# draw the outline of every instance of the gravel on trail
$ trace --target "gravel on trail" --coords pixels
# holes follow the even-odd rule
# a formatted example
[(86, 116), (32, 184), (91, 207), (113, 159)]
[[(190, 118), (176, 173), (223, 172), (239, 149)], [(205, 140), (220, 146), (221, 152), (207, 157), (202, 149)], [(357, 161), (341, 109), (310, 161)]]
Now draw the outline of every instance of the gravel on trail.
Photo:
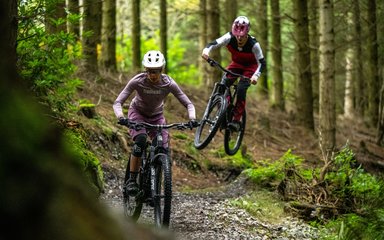
[[(215, 239), (244, 239), (267, 240), (272, 239), (285, 240), (298, 239), (303, 240), (318, 239), (319, 234), (317, 229), (296, 218), (291, 217), (281, 220), (279, 224), (275, 224), (261, 221), (256, 218), (243, 209), (237, 208), (230, 204), (230, 200), (245, 194), (247, 190), (243, 185), (244, 179), (241, 178), (226, 186), (214, 191), (183, 193), (185, 192), (173, 192), (171, 223), (169, 229), (176, 240), (193, 240), (202, 239), (206, 240)], [(105, 192), (99, 199), (116, 212), (123, 213), (120, 179), (116, 175), (107, 177), (106, 181)], [(149, 226), (153, 221), (153, 208), (144, 205), (143, 210), (138, 222)]]

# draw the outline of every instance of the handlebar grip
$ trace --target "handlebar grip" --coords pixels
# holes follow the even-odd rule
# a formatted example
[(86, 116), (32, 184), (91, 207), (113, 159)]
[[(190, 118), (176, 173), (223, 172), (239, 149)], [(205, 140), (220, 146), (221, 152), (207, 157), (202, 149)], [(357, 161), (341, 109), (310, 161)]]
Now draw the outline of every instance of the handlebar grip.
[(211, 66), (214, 66), (216, 63), (213, 59), (209, 58), (206, 60)]

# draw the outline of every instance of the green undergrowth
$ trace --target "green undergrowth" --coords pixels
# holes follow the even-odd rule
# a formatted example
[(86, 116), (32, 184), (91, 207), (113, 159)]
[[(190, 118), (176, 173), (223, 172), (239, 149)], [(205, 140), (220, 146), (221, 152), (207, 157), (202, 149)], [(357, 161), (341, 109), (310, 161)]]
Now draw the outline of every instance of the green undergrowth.
[[(255, 184), (263, 186), (277, 185), (284, 177), (284, 168), (288, 166), (295, 166), (301, 168), (303, 160), (302, 158), (293, 154), (291, 150), (288, 150), (281, 158), (275, 161), (267, 160), (262, 160), (255, 163), (253, 167), (245, 170), (245, 172), (248, 176)], [(307, 175), (306, 171), (303, 169), (301, 169), (305, 175)]]
[(80, 133), (69, 129), (64, 131), (64, 141), (65, 145), (68, 150), (75, 158), (79, 163), (94, 191), (100, 193), (104, 190), (103, 181), (103, 173), (100, 164), (99, 160), (94, 153), (87, 149), (87, 145)]
[(259, 191), (255, 191), (245, 196), (231, 200), (230, 203), (232, 205), (244, 209), (252, 215), (256, 217), (262, 221), (272, 223), (276, 223), (274, 224), (280, 223), (283, 218), (288, 216), (284, 211), (285, 203), (279, 199), (277, 193), (266, 190), (261, 190)]
[[(275, 161), (259, 161), (243, 172), (256, 185), (281, 194), (282, 186), (288, 186), (295, 189), (306, 189), (313, 194), (320, 187), (326, 191), (327, 195), (322, 202), (311, 202), (311, 195), (306, 196), (305, 193), (297, 194), (297, 190), (292, 194), (283, 188), (284, 193), (289, 195), (288, 199), (297, 203), (302, 203), (315, 206), (329, 206), (337, 210), (327, 215), (321, 211), (327, 208), (319, 208), (319, 213), (308, 223), (323, 230), (320, 239), (384, 239), (384, 208), (382, 204), (384, 197), (384, 184), (382, 176), (375, 176), (365, 171), (357, 162), (354, 154), (348, 145), (336, 153), (324, 176), (324, 180), (320, 180), (322, 167), (312, 168), (306, 167), (304, 159), (294, 154), (289, 150), (279, 159)], [(275, 216), (281, 215), (272, 211), (281, 211), (282, 206), (270, 199), (266, 199), (263, 197), (278, 197), (273, 193), (269, 194), (265, 193), (258, 194), (255, 193), (235, 200), (231, 203), (245, 209), (252, 214), (258, 217), (262, 217), (271, 214), (267, 219), (271, 219)]]

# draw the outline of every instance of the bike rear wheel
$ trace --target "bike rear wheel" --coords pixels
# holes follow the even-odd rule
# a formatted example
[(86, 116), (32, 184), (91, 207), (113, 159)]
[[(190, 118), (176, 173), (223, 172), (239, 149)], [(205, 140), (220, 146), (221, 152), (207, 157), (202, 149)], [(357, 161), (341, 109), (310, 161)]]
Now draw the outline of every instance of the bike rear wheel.
[(208, 104), (207, 108), (201, 121), (199, 127), (197, 127), (195, 135), (194, 144), (195, 148), (202, 149), (206, 147), (211, 141), (215, 135), (220, 126), (221, 121), (223, 120), (226, 107), (226, 102), (223, 96), (217, 94), (212, 101), (212, 102)]
[[(126, 168), (124, 181), (123, 186), (123, 202), (124, 212), (125, 216), (130, 218), (134, 221), (137, 221), (141, 214), (143, 204), (142, 199), (140, 196), (142, 191), (141, 191), (135, 196), (129, 196), (126, 192), (126, 185), (130, 177), (130, 158), (129, 160)], [(141, 184), (143, 176), (141, 171), (139, 174), (139, 181)]]
[(227, 127), (226, 126), (224, 137), (224, 145), (225, 151), (228, 155), (232, 155), (236, 154), (239, 149), (241, 145), (245, 130), (246, 122), (246, 111), (244, 111), (240, 122), (240, 126), (239, 131), (234, 131), (234, 130)]
[(154, 215), (155, 225), (158, 227), (168, 227), (170, 222), (171, 209), (172, 195), (172, 177), (171, 166), (170, 161), (166, 154), (160, 154), (156, 160), (152, 170), (155, 171), (154, 188), (153, 194), (154, 206)]

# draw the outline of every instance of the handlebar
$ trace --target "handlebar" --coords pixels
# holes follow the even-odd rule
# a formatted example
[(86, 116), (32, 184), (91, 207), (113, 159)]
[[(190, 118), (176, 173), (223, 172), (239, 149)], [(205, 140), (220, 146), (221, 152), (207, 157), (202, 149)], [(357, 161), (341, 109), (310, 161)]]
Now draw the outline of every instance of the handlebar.
[(227, 69), (222, 66), (216, 61), (214, 59), (208, 58), (209, 59), (204, 59), (213, 67), (215, 67), (226, 73), (233, 75), (237, 77), (239, 77), (245, 80), (250, 81), (250, 78), (247, 77), (243, 75), (235, 73)]
[(130, 121), (128, 118), (127, 121), (123, 123), (122, 122), (118, 122), (120, 125), (124, 125), (131, 129), (137, 130), (146, 129), (155, 129), (159, 130), (164, 129), (168, 129), (175, 128), (179, 130), (192, 129), (193, 127), (197, 127), (199, 125), (197, 122), (196, 126), (190, 126), (192, 125), (188, 122), (186, 123), (182, 123), (162, 124), (152, 124), (145, 122), (138, 122)]

